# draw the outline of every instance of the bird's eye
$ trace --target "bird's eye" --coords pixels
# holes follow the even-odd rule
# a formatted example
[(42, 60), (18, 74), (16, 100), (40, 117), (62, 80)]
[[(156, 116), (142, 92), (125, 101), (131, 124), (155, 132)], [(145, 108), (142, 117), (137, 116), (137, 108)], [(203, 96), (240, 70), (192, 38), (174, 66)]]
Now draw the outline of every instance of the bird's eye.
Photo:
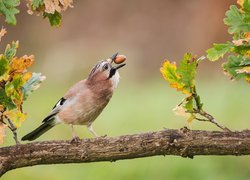
[(104, 71), (108, 69), (108, 64), (104, 64), (103, 67), (103, 69)]

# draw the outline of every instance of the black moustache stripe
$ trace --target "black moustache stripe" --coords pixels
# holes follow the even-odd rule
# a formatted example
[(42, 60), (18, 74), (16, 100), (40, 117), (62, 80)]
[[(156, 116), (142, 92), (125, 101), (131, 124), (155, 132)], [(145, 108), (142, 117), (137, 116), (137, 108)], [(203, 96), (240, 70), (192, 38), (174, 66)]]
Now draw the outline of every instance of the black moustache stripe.
[(109, 78), (111, 78), (114, 74), (115, 76), (116, 70), (115, 68), (111, 68), (109, 75), (108, 79)]

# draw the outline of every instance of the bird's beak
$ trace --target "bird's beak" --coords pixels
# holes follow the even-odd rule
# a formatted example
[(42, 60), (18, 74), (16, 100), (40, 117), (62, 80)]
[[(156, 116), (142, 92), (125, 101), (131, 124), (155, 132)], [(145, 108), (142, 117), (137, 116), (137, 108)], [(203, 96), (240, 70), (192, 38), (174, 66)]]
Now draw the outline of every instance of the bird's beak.
[(122, 67), (126, 65), (125, 63), (123, 64), (121, 64), (115, 67), (112, 68), (115, 68), (117, 70)]
[(126, 65), (125, 63), (123, 64), (121, 64), (115, 67), (112, 67), (110, 70), (109, 76), (108, 79), (110, 79), (114, 74), (115, 76), (116, 71), (120, 68)]

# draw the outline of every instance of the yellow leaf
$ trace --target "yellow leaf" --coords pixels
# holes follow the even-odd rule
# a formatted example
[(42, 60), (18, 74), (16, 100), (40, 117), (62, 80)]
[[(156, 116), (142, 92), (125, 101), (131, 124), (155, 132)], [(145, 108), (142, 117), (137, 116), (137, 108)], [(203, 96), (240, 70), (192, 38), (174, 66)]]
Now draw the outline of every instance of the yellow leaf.
[(187, 119), (188, 126), (191, 127), (191, 125), (194, 119), (196, 118), (194, 114), (190, 114), (192, 115)]
[(15, 110), (11, 110), (9, 111), (5, 111), (3, 114), (6, 116), (12, 121), (16, 128), (19, 128), (21, 125), (26, 119), (27, 114), (25, 113), (20, 112), (22, 111)]
[(0, 144), (3, 144), (3, 142), (5, 134), (5, 129), (6, 125), (0, 122)]
[(2, 27), (2, 29), (0, 31), (0, 41), (1, 43), (1, 38), (7, 33), (6, 29)]
[(32, 76), (32, 72), (28, 72), (24, 74), (23, 77), (24, 82), (27, 82)]
[(248, 50), (245, 54), (246, 57), (250, 58), (250, 50)]
[(245, 76), (245, 80), (249, 83), (250, 83), (250, 76), (246, 77)]
[(243, 4), (245, 0), (237, 0), (237, 4), (239, 4), (242, 8), (243, 6)]
[(34, 62), (34, 57), (33, 55), (29, 56), (26, 55), (20, 58), (14, 58), (11, 63), (11, 73), (22, 73), (26, 72), (26, 69), (31, 66)]
[(186, 94), (190, 95), (190, 92), (186, 89), (184, 88), (185, 84), (181, 82), (181, 77), (176, 71), (177, 69), (176, 64), (175, 62), (171, 63), (170, 61), (166, 60), (163, 63), (161, 69), (160, 67), (160, 71), (164, 79), (169, 82), (170, 86), (174, 88), (178, 91), (180, 91), (184, 94)]

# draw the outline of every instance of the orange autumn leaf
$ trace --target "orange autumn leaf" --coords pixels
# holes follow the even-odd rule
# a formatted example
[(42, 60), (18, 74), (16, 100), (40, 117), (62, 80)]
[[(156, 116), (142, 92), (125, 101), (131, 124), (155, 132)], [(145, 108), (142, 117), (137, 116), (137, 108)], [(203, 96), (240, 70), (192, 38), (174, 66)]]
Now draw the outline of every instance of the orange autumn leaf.
[(250, 32), (246, 32), (245, 31), (244, 36), (246, 39), (250, 39)]
[(27, 82), (32, 76), (32, 72), (28, 72), (24, 74), (23, 77), (24, 82)]
[(23, 57), (19, 58), (14, 58), (11, 63), (11, 72), (20, 73), (24, 73), (28, 67), (30, 67), (34, 62), (34, 56), (32, 55), (29, 56), (25, 55)]
[(3, 105), (0, 104), (0, 112), (4, 111), (4, 109), (5, 109)]

